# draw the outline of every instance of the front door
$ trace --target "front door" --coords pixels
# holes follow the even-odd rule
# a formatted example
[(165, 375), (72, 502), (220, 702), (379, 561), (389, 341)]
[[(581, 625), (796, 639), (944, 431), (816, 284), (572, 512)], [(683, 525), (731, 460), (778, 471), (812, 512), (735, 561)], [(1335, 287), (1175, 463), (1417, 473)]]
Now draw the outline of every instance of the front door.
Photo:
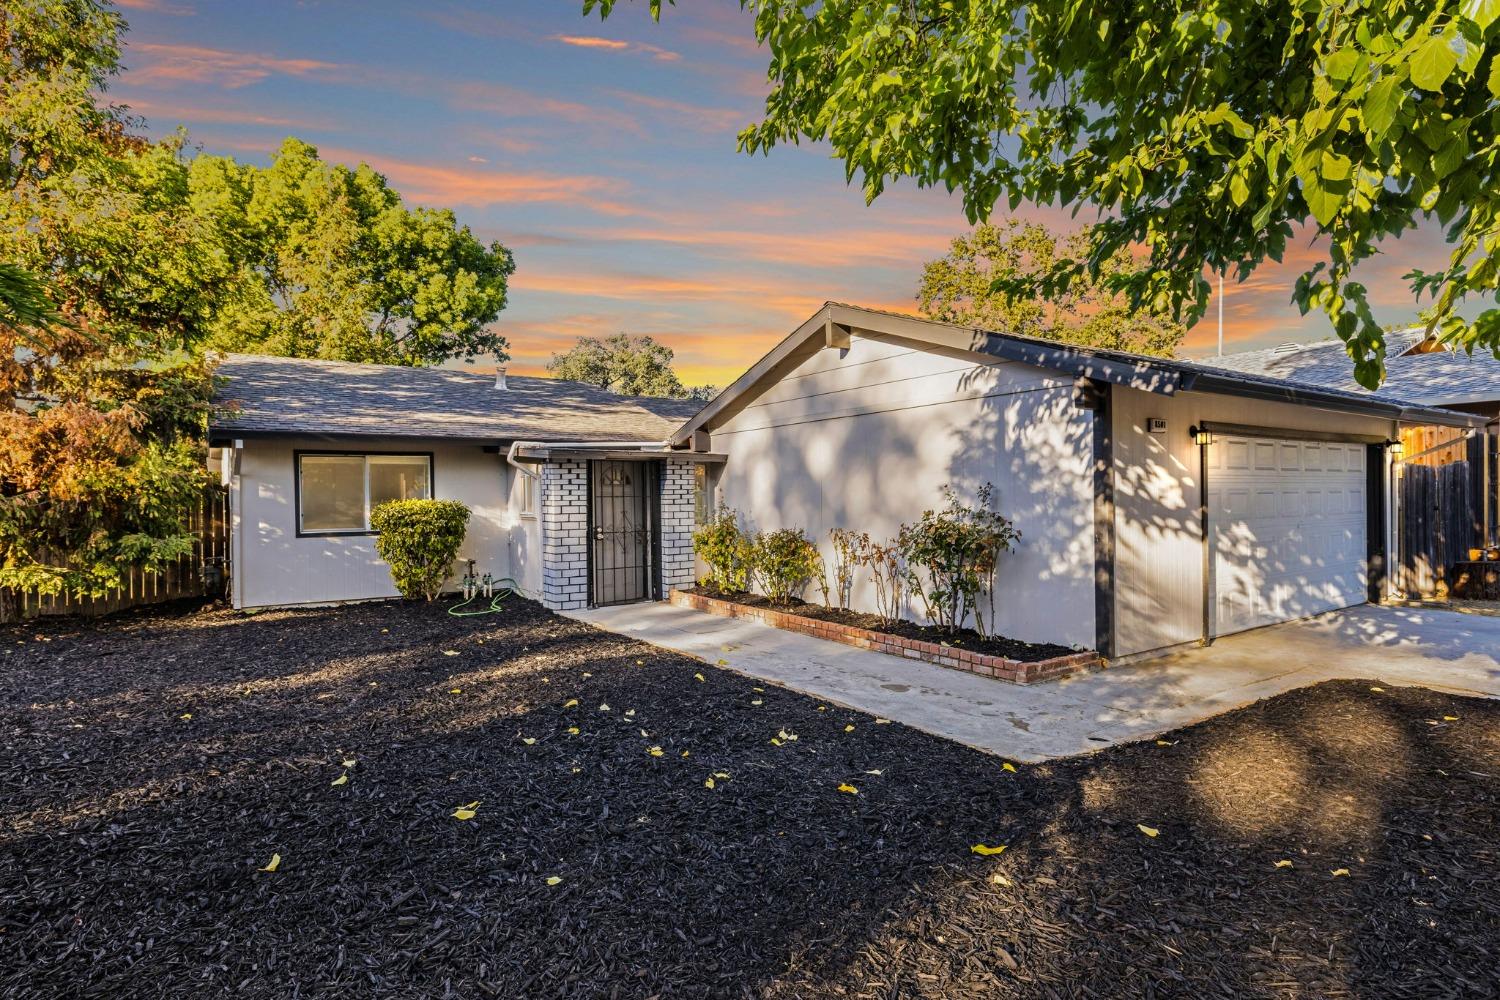
[(650, 600), (655, 597), (654, 525), (656, 506), (656, 464), (650, 462), (594, 461), (590, 465), (590, 527), (592, 539), (590, 551), (591, 604), (601, 606)]

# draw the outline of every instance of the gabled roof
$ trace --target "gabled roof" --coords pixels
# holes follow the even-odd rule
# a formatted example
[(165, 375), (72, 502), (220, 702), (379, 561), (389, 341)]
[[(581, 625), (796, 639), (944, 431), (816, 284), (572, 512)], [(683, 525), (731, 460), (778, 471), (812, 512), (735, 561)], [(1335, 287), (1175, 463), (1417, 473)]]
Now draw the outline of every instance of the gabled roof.
[[(1398, 398), (1426, 405), (1451, 406), (1493, 402), (1500, 406), (1500, 359), (1482, 350), (1471, 355), (1442, 349), (1423, 352), (1411, 351), (1424, 340), (1425, 331), (1420, 328), (1387, 335), (1387, 378), (1380, 388), (1369, 394), (1377, 398)], [(1308, 344), (1239, 353), (1205, 359), (1203, 363), (1235, 370), (1271, 374), (1361, 393), (1369, 393), (1353, 381), (1351, 363), (1340, 340), (1327, 340)]]
[(850, 332), (892, 336), (922, 344), (978, 353), (1057, 371), (1081, 379), (1097, 380), (1169, 396), (1184, 391), (1217, 393), (1300, 404), (1333, 411), (1361, 413), (1395, 420), (1465, 427), (1483, 425), (1483, 418), (1393, 398), (1252, 372), (1233, 371), (1221, 366), (1069, 345), (1043, 339), (951, 325), (900, 314), (829, 302), (682, 426), (670, 438), (675, 447), (691, 444), (695, 432), (719, 428), (768, 388), (826, 346), (846, 345)]
[(232, 408), (212, 421), (212, 437), (272, 435), (355, 436), (452, 439), (490, 443), (514, 440), (660, 441), (701, 403), (693, 400), (663, 400), (621, 396), (578, 382), (508, 375), (506, 389), (496, 389), (495, 376), (437, 368), (418, 368), (228, 353), (221, 359), (216, 373), (226, 380), (216, 394), (216, 405)]

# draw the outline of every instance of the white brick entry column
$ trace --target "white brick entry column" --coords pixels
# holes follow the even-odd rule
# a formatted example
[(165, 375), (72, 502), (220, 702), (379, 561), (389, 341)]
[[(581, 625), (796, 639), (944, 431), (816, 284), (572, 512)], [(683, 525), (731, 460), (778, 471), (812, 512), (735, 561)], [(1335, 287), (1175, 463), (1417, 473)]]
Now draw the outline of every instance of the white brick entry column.
[(666, 460), (661, 479), (661, 535), (660, 539), (662, 598), (673, 588), (685, 588), (694, 585), (695, 563), (692, 545), (692, 536), (695, 526), (694, 464), (691, 460), (673, 459)]
[(542, 587), (542, 603), (552, 610), (573, 610), (588, 607), (588, 486), (587, 463), (578, 459), (546, 462), (541, 469), (540, 521), (543, 544)]

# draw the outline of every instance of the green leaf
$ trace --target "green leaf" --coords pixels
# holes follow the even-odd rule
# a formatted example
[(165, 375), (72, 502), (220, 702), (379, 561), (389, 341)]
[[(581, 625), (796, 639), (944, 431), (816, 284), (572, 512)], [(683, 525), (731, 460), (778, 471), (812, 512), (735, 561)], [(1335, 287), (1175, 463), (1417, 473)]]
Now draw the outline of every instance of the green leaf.
[(1411, 59), (1410, 70), (1412, 82), (1422, 89), (1433, 92), (1439, 91), (1457, 66), (1458, 58), (1450, 43), (1450, 34), (1446, 33), (1430, 37)]
[(1488, 81), (1488, 87), (1489, 91), (1493, 97), (1500, 98), (1500, 59), (1492, 60), (1492, 65), (1490, 75)]
[(1249, 188), (1243, 176), (1237, 173), (1230, 177), (1229, 188), (1232, 201), (1236, 207), (1242, 206), (1248, 198)]
[(1343, 181), (1349, 178), (1352, 167), (1351, 159), (1344, 155), (1325, 151), (1322, 155), (1320, 166), (1320, 172), (1323, 179), (1327, 181)]
[(1353, 74), (1359, 61), (1359, 51), (1353, 48), (1347, 47), (1338, 50), (1328, 56), (1325, 62), (1325, 70), (1329, 78), (1342, 83), (1348, 82)]
[(1342, 195), (1332, 192), (1315, 177), (1303, 177), (1302, 182), (1302, 190), (1304, 198), (1317, 221), (1324, 227), (1332, 223), (1342, 203)]
[(1482, 30), (1486, 29), (1500, 14), (1500, 0), (1464, 0), (1461, 11), (1463, 16), (1474, 23)]
[(1362, 111), (1365, 126), (1377, 138), (1383, 136), (1390, 128), (1404, 96), (1400, 89), (1401, 80), (1393, 75), (1388, 75), (1371, 87), (1367, 93)]

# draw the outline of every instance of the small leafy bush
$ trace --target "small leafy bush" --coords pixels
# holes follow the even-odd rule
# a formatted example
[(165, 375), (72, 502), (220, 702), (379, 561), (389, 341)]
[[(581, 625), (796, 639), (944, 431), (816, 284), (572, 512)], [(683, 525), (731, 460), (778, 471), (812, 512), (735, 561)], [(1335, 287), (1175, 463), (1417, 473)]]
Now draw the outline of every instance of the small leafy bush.
[(801, 529), (787, 528), (757, 535), (753, 542), (751, 560), (755, 575), (766, 597), (776, 604), (788, 604), (796, 597), (800, 597), (808, 583), (819, 574), (822, 564), (821, 554)]
[(853, 550), (854, 564), (864, 566), (870, 570), (875, 590), (875, 614), (885, 622), (890, 623), (900, 620), (903, 603), (903, 589), (907, 577), (906, 566), (901, 548), (895, 540), (882, 544), (874, 541), (865, 533), (860, 533), (855, 541), (857, 548)]
[[(839, 608), (844, 609), (848, 607), (852, 589), (854, 567), (860, 564), (860, 552), (870, 544), (868, 533), (835, 527), (830, 533), (833, 554), (832, 567), (832, 587), (837, 596)], [(825, 604), (829, 603), (825, 592)]]
[(693, 536), (693, 551), (708, 565), (708, 575), (704, 582), (722, 591), (744, 591), (749, 588), (753, 567), (752, 541), (740, 527), (737, 513), (733, 508), (723, 507), (718, 510), (713, 520), (696, 531)]
[(1010, 551), (1020, 535), (1010, 520), (991, 510), (992, 484), (985, 484), (978, 492), (976, 505), (964, 505), (949, 485), (942, 488), (947, 502), (942, 511), (926, 510), (917, 523), (902, 525), (897, 540), (910, 592), (922, 601), (928, 619), (954, 633), (973, 615), (976, 631), (987, 636), (985, 621), (979, 603), (980, 594), (988, 591), (993, 622), (994, 581), (1000, 552)]
[(403, 596), (410, 600), (422, 595), (429, 601), (435, 599), (451, 574), (453, 562), (464, 539), (470, 514), (469, 508), (459, 501), (411, 499), (384, 502), (371, 511), (371, 527), (379, 534), (375, 542), (377, 552), (389, 565), (394, 583)]

